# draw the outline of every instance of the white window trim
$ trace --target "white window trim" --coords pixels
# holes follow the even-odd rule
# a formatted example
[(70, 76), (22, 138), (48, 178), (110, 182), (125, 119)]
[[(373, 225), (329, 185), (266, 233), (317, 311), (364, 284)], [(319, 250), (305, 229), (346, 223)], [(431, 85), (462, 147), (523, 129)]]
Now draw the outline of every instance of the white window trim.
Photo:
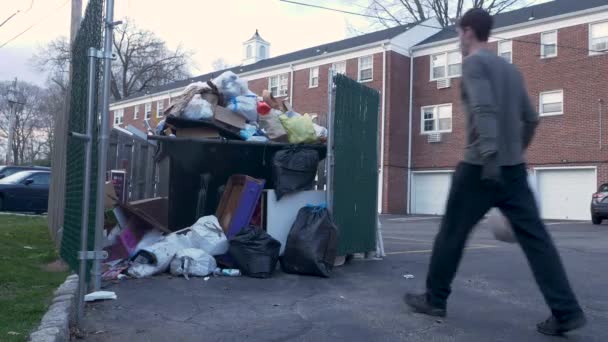
[[(462, 77), (462, 67), (463, 61), (461, 57), (461, 71), (459, 75), (450, 76), (448, 75), (449, 63), (448, 55), (453, 52), (457, 52), (459, 50), (450, 50), (448, 51), (431, 54), (429, 56), (429, 65), (430, 81), (435, 81), (443, 79), (447, 79), (458, 78)], [(444, 53), (446, 62), (445, 65), (445, 77), (438, 78), (434, 78), (433, 75), (433, 56), (438, 55), (439, 55)]]
[(500, 45), (501, 43), (506, 44), (504, 43), (508, 44), (509, 48), (509, 51), (511, 55), (511, 57), (509, 61), (511, 63), (513, 63), (513, 41), (511, 40), (502, 40), (497, 42), (497, 52), (500, 57), (501, 50), (500, 52)]
[[(319, 67), (317, 66), (315, 67), (311, 67), (309, 70), (309, 88), (316, 88), (319, 86), (320, 80), (320, 74)], [(315, 84), (314, 86), (312, 82), (313, 80), (313, 70), (315, 70), (316, 69), (317, 76), (316, 74), (317, 82), (316, 86)]]
[(591, 30), (593, 25), (597, 24), (608, 23), (608, 21), (606, 20), (601, 20), (603, 21), (598, 21), (590, 23), (589, 22), (588, 29), (588, 42), (589, 56), (593, 56), (602, 55), (608, 53), (608, 50), (600, 52), (598, 52), (592, 51), (592, 38), (591, 34), (592, 34)]
[[(426, 135), (440, 133), (451, 133), (453, 128), (454, 116), (453, 109), (454, 107), (452, 103), (444, 103), (442, 104), (421, 106), (420, 109), (420, 120), (421, 118), (420, 129), (421, 135)], [(452, 117), (451, 115), (452, 122), (449, 130), (438, 130), (424, 132), (424, 109), (427, 108), (431, 107), (436, 108), (443, 106), (447, 106), (449, 105), (452, 109)], [(436, 113), (437, 117), (435, 119), (437, 122), (438, 118), (438, 112)]]
[(338, 64), (344, 64), (344, 71), (343, 75), (346, 75), (346, 70), (347, 62), (345, 61), (338, 61), (340, 62), (335, 62), (331, 64), (331, 69), (333, 69), (337, 74), (338, 72), (336, 66)]
[(135, 104), (134, 109), (133, 119), (136, 120), (139, 118), (139, 113), (140, 105), (136, 105)]
[[(538, 110), (539, 116), (544, 117), (563, 115), (564, 114), (565, 102), (563, 89), (556, 89), (558, 90), (553, 90), (540, 92), (539, 97), (539, 106)], [(555, 112), (549, 113), (547, 114), (542, 112), (543, 106), (542, 100), (542, 96), (547, 94), (551, 94), (552, 93), (561, 93), (562, 95), (562, 111), (560, 112)]]
[(161, 118), (163, 117), (163, 113), (159, 110), (159, 104), (162, 104), (162, 111), (164, 112), (165, 109), (164, 104), (164, 100), (161, 100), (157, 101), (157, 112), (156, 116), (157, 118)]
[[(152, 104), (151, 102), (144, 104), (144, 119), (148, 119), (152, 118)], [(149, 118), (148, 116), (148, 111), (150, 114)]]
[[(277, 81), (277, 95), (273, 97), (278, 98), (279, 98), (288, 96), (289, 92), (289, 74), (287, 73), (282, 73), (277, 75), (269, 76), (268, 79), (268, 90), (272, 92), (271, 85), (271, 79), (276, 77)], [(287, 78), (287, 86), (285, 90), (285, 94), (280, 94), (281, 86), (281, 77), (284, 76)]]
[[(359, 57), (358, 60), (358, 74), (357, 76), (358, 82), (363, 83), (372, 82), (374, 79), (374, 55), (372, 54), (373, 55), (368, 55)], [(361, 70), (362, 72), (361, 65), (361, 59), (364, 58), (369, 58), (367, 57), (371, 57), (371, 79), (361, 80)]]
[[(116, 109), (118, 110), (114, 110), (114, 126), (118, 126), (123, 124), (124, 122), (124, 109)], [(116, 120), (120, 118), (120, 123), (119, 120)], [(120, 115), (117, 114), (120, 113)]]
[[(558, 30), (552, 30), (550, 31), (546, 31), (541, 33), (541, 39), (540, 37), (541, 42), (540, 47), (540, 55), (541, 59), (545, 59), (556, 58), (558, 55), (558, 45), (559, 37)], [(550, 33), (555, 33), (556, 38), (555, 41), (555, 54), (550, 56), (545, 56), (544, 53), (544, 48), (545, 44), (543, 44), (543, 35), (548, 34), (552, 34)]]

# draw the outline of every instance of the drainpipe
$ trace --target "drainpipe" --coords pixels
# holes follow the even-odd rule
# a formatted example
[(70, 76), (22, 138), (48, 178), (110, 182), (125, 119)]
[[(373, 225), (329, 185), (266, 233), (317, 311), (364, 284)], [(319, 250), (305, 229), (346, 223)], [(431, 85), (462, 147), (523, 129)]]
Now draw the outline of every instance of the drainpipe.
[(380, 145), (380, 163), (378, 183), (378, 212), (382, 214), (383, 194), (383, 186), (384, 164), (384, 156), (385, 134), (385, 126), (386, 104), (386, 47), (385, 43), (382, 43), (383, 54), (382, 79), (381, 117)]
[(408, 155), (407, 178), (407, 206), (406, 213), (409, 214), (411, 213), (411, 195), (412, 163), (412, 129), (413, 121), (412, 123), (413, 113), (413, 91), (414, 85), (413, 83), (414, 65), (413, 49), (411, 48), (409, 49), (410, 63), (410, 69), (409, 92), (409, 116), (408, 139)]
[(294, 78), (294, 69), (293, 64), (290, 64), (290, 94), (289, 101), (292, 107), (294, 106), (293, 92)]
[(602, 118), (602, 107), (603, 101), (602, 99), (598, 99), (598, 105), (599, 125), (599, 148), (602, 149), (603, 143), (603, 137)]

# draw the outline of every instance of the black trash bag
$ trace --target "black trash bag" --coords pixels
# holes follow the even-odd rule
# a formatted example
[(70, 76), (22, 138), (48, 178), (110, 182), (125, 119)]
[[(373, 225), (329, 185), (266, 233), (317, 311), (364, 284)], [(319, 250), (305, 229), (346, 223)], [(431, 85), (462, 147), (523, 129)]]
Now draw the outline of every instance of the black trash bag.
[(273, 161), (273, 175), (274, 187), (278, 201), (287, 194), (299, 191), (310, 190), (314, 187), (315, 178), (319, 162), (319, 155), (318, 151), (310, 149), (302, 149), (295, 148), (278, 151), (274, 156)]
[(332, 219), (331, 215), (325, 207), (318, 207), (308, 206), (299, 210), (296, 220), (293, 225), (287, 239), (284, 254), (281, 258), (281, 266), (284, 272), (318, 276), (325, 277), (329, 277), (334, 264), (337, 253), (338, 245), (338, 230)]
[(276, 268), (277, 263), (279, 258), (281, 243), (273, 238), (266, 232), (256, 227), (249, 227), (242, 230), (230, 240), (229, 255), (233, 258), (236, 265), (244, 275), (256, 278), (267, 278), (271, 276)]

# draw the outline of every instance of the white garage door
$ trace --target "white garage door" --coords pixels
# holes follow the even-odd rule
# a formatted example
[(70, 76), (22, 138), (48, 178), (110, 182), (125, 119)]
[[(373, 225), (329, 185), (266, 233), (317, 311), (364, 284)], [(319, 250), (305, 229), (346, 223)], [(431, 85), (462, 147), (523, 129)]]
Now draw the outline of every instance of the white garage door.
[(419, 173), (413, 173), (412, 184), (412, 214), (442, 215), (444, 212), (452, 177), (452, 172), (440, 172), (426, 173), (423, 172)]
[(557, 169), (555, 170), (537, 170), (537, 189), (540, 201), (541, 215), (545, 219), (590, 220), (590, 212), (589, 208), (591, 196), (596, 191), (596, 174), (595, 169)]

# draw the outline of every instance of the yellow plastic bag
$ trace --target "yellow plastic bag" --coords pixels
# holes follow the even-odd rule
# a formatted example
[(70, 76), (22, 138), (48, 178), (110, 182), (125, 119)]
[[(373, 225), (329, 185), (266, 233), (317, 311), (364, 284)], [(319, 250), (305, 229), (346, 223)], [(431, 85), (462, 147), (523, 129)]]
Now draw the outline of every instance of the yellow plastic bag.
[(279, 118), (282, 124), (287, 132), (289, 142), (293, 144), (313, 143), (317, 141), (317, 138), (312, 120), (312, 118), (307, 114), (300, 116), (294, 116), (290, 118), (286, 115), (281, 115)]

